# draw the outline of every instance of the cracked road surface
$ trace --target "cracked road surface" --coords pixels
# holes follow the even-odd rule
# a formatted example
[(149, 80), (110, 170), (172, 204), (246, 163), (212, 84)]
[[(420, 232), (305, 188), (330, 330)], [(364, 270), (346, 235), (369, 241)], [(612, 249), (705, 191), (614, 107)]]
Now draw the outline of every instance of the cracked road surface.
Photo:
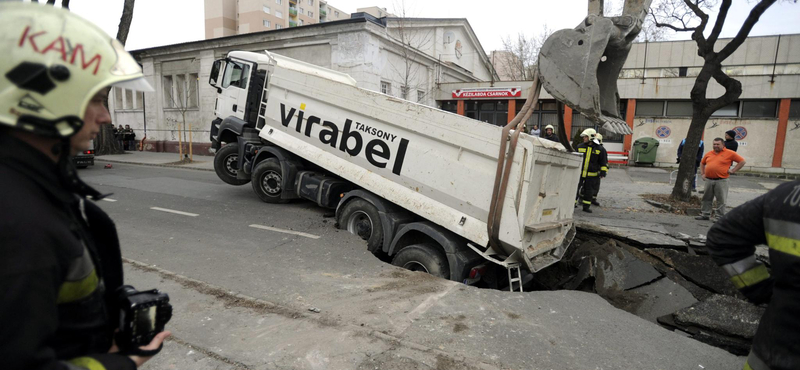
[(104, 171), (102, 157), (95, 166), (80, 172), (83, 178), (116, 201), (99, 203), (116, 221), (125, 259), (126, 282), (140, 289), (158, 288), (169, 293), (176, 312), (168, 327), (175, 336), (146, 369), (468, 369), (472, 368), (551, 369), (740, 369), (744, 359), (666, 330), (611, 306), (597, 295), (571, 291), (512, 293), (478, 289), (389, 266), (372, 256), (361, 239), (334, 228), (327, 211), (305, 202), (274, 205), (260, 203), (248, 185), (236, 187), (222, 183), (213, 172), (118, 164)]

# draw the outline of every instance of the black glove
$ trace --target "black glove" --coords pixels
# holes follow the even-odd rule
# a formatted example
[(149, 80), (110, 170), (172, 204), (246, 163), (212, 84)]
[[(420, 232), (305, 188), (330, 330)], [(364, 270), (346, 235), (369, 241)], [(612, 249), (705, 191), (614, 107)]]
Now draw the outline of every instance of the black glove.
[(740, 291), (747, 299), (749, 301), (755, 304), (760, 304), (769, 302), (771, 298), (773, 290), (774, 279), (771, 277), (756, 284), (742, 288)]
[(601, 178), (605, 178), (606, 177), (606, 173), (605, 171), (601, 171), (599, 175)]
[(679, 164), (680, 162), (680, 158), (677, 158), (676, 163)]

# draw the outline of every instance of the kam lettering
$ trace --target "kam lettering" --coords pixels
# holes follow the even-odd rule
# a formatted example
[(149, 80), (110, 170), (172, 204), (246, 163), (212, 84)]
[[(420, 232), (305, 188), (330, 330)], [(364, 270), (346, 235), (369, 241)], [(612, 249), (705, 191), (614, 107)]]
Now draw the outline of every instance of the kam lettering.
[(38, 46), (43, 46), (47, 40), (40, 37), (47, 38), (47, 31), (32, 32), (29, 25), (23, 32), (19, 40), (18, 47), (23, 48), (28, 44), (33, 51), (42, 54), (53, 52), (59, 53), (63, 61), (76, 66), (77, 55), (80, 54), (80, 66), (84, 71), (94, 65), (93, 75), (96, 75), (102, 60), (101, 54), (96, 54), (87, 62), (84, 50), (84, 46), (80, 43), (73, 46), (68, 38), (67, 40), (60, 36), (54, 39), (42, 49)]
[[(299, 109), (291, 108), (287, 111), (285, 104), (281, 103), (281, 122), (284, 127), (290, 127), (294, 120), (294, 127), (297, 132), (311, 138), (312, 124), (321, 124), (321, 129), (318, 134), (318, 140), (322, 143), (330, 146), (352, 156), (358, 156), (363, 151), (366, 158), (374, 167), (385, 168), (392, 162), (392, 173), (400, 176), (409, 140), (401, 138), (393, 160), (391, 150), (386, 140), (394, 142), (397, 136), (378, 129), (366, 126), (350, 119), (346, 119), (341, 130), (337, 124), (312, 115), (307, 118), (304, 126), (304, 105)], [(365, 143), (364, 139), (359, 132), (360, 130), (378, 137)], [(297, 112), (297, 118), (293, 119)]]

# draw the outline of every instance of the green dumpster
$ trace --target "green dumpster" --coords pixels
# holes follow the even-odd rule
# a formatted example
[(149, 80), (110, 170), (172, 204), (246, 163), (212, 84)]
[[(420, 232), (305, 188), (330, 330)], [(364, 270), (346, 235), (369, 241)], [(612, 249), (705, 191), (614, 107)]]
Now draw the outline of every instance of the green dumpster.
[(634, 143), (634, 151), (633, 155), (634, 163), (639, 164), (654, 164), (656, 160), (656, 156), (659, 143), (657, 139), (650, 137), (645, 137), (637, 139)]

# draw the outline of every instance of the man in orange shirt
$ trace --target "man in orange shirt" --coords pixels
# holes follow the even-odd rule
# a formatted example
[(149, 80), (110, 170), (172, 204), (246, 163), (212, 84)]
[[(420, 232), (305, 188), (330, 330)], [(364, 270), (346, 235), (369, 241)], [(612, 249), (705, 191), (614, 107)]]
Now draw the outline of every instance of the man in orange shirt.
[[(702, 201), (701, 216), (696, 217), (697, 220), (709, 220), (711, 215), (712, 207), (712, 202), (716, 197), (717, 205), (715, 212), (715, 217), (719, 218), (725, 214), (725, 206), (728, 190), (728, 179), (729, 175), (738, 172), (746, 163), (745, 159), (732, 150), (726, 149), (722, 138), (715, 138), (713, 142), (713, 150), (705, 154), (701, 162), (700, 171), (705, 183), (705, 188)], [(731, 171), (730, 167), (733, 162), (738, 163)]]

